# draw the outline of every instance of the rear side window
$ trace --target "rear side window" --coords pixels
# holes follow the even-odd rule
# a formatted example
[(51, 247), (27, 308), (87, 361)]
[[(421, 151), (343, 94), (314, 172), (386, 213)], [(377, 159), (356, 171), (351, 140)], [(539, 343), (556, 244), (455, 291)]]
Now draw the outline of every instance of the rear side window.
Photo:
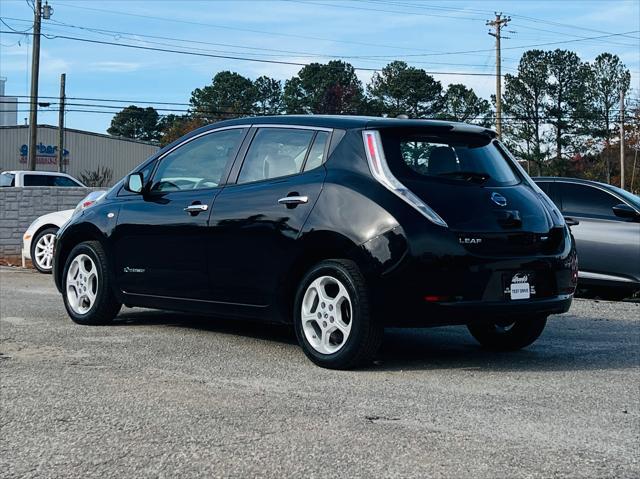
[(69, 178), (61, 176), (57, 176), (55, 177), (54, 178), (54, 186), (65, 187), (78, 187), (79, 185), (74, 181)]
[(610, 219), (618, 219), (612, 211), (612, 207), (622, 203), (619, 199), (612, 195), (606, 192), (594, 187), (571, 183), (556, 182), (556, 187), (560, 192), (562, 200), (562, 209), (564, 214), (591, 217), (598, 217)]
[(244, 133), (244, 129), (230, 129), (207, 134), (190, 141), (174, 150), (161, 159), (160, 163), (154, 175), (151, 191), (164, 192), (212, 188), (220, 185), (227, 164), (234, 158), (242, 140)]
[(418, 134), (406, 135), (391, 133), (382, 133), (383, 145), (393, 173), (399, 178), (441, 180), (443, 179), (500, 186), (516, 185), (520, 180), (507, 160), (489, 138), (478, 135), (457, 135), (438, 137)]
[(55, 184), (56, 176), (51, 175), (24, 174), (24, 186), (56, 186)]
[(295, 174), (300, 172), (314, 137), (315, 131), (303, 129), (269, 128), (263, 128), (258, 130), (247, 153), (238, 178), (238, 184), (264, 180)]
[(0, 187), (11, 187), (15, 186), (15, 175), (10, 173), (3, 173), (1, 174), (0, 175)]

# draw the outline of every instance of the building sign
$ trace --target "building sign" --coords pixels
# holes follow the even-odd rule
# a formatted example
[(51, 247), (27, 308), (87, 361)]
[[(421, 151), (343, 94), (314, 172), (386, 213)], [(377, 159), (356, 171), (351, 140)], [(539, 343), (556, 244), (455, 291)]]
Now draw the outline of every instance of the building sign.
[[(42, 164), (57, 165), (57, 159), (58, 147), (54, 145), (45, 145), (42, 143), (36, 144), (36, 164)], [(27, 163), (28, 159), (28, 145), (24, 144), (20, 148), (20, 163)], [(65, 148), (63, 151), (63, 164), (68, 165), (69, 163), (69, 151)]]

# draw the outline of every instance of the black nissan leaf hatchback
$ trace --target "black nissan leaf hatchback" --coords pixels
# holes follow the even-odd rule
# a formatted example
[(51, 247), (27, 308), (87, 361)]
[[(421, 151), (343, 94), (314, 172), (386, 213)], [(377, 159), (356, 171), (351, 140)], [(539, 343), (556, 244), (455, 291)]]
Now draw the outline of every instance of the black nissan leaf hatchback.
[(227, 120), (199, 129), (167, 146), (113, 187), (102, 199), (72, 218), (58, 233), (55, 249), (54, 277), (71, 319), (80, 324), (104, 324), (114, 319), (122, 304), (293, 324), (299, 342), (307, 356), (318, 365), (331, 368), (350, 368), (370, 360), (379, 348), (384, 326), (466, 325), (482, 346), (502, 350), (525, 348), (539, 337), (549, 315), (569, 310), (577, 280), (577, 263), (572, 236), (557, 208), (531, 180), (490, 129), (462, 124), (436, 121), (334, 116), (282, 116)]

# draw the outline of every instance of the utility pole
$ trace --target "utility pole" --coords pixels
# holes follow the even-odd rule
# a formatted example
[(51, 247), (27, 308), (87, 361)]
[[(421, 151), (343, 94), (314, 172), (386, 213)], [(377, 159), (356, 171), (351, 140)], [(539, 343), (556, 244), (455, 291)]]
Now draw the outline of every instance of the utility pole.
[(65, 169), (63, 165), (64, 154), (63, 156), (64, 148), (64, 121), (65, 99), (65, 92), (66, 74), (62, 72), (60, 79), (60, 88), (59, 111), (59, 121), (58, 144), (58, 156), (57, 160), (58, 164), (58, 171), (62, 173)]
[(41, 18), (49, 19), (54, 10), (46, 2), (43, 9), (42, 0), (34, 0), (34, 15), (33, 36), (32, 55), (31, 78), (30, 106), (29, 125), (28, 160), (28, 169), (32, 171), (36, 169), (37, 120), (38, 96), (39, 65), (41, 30)]
[(41, 19), (41, 0), (35, 0), (34, 9), (34, 17), (32, 55), (31, 78), (30, 109), (28, 153), (28, 169), (32, 171), (36, 169), (36, 154), (37, 132), (38, 85), (39, 69), (40, 41)]
[(620, 169), (621, 167), (620, 181), (621, 185), (620, 186), (623, 190), (625, 187), (625, 164), (624, 157), (625, 159), (624, 144), (624, 108), (625, 92), (621, 88), (620, 95)]
[(499, 138), (501, 137), (502, 129), (502, 115), (501, 92), (501, 84), (502, 80), (501, 73), (501, 29), (506, 26), (511, 19), (510, 17), (502, 17), (502, 13), (496, 13), (495, 19), (492, 21), (487, 21), (486, 25), (494, 28), (494, 32), (489, 32), (489, 35), (494, 36), (496, 40), (496, 122), (496, 130)]

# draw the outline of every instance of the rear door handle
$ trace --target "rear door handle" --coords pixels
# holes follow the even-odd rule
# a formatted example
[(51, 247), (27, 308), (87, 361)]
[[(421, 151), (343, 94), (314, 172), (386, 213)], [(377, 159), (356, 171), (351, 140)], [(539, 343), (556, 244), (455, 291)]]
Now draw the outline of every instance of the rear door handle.
[(184, 211), (190, 214), (196, 214), (207, 210), (209, 205), (205, 204), (193, 204), (184, 208)]
[(278, 201), (279, 204), (288, 205), (293, 205), (304, 204), (308, 203), (308, 197), (306, 196), (289, 196), (281, 198)]

